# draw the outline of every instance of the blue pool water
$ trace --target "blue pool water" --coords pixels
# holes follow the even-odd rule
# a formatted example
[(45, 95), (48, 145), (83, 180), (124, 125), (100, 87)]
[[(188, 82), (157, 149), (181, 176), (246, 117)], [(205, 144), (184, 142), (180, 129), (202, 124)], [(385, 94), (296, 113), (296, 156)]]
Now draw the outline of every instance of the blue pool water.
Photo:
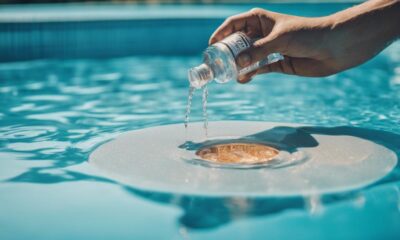
[[(0, 180), (0, 239), (23, 239), (29, 236), (37, 236), (43, 239), (69, 239), (73, 237), (135, 237), (180, 239), (187, 237), (191, 239), (217, 239), (234, 236), (240, 239), (250, 237), (273, 236), (279, 238), (297, 235), (306, 238), (313, 236), (322, 237), (327, 230), (341, 229), (334, 237), (348, 236), (372, 239), (375, 235), (392, 237), (399, 234), (400, 214), (400, 181), (394, 181), (360, 191), (344, 200), (325, 203), (321, 214), (313, 214), (294, 199), (274, 199), (272, 204), (261, 199), (183, 199), (182, 209), (195, 211), (185, 215), (172, 196), (152, 197), (99, 176), (85, 161), (96, 146), (128, 130), (173, 123), (183, 123), (188, 86), (186, 70), (199, 62), (201, 58), (197, 57), (139, 57), (99, 60), (71, 60), (67, 61), (47, 60), (0, 64), (1, 113), (0, 118)], [(209, 87), (210, 94), (208, 108), (210, 120), (252, 120), (301, 123), (327, 127), (340, 126), (353, 126), (393, 133), (393, 145), (399, 147), (400, 95), (399, 75), (400, 59), (400, 46), (397, 42), (370, 62), (357, 68), (330, 77), (310, 79), (276, 74), (257, 77), (254, 81), (246, 85), (231, 83), (223, 85), (213, 84)], [(200, 92), (194, 98), (191, 117), (195, 120), (202, 120)], [(240, 212), (242, 205), (251, 206), (251, 211)]]
[[(400, 173), (398, 167), (386, 178), (372, 186), (349, 193), (307, 198), (248, 198), (244, 197), (226, 198), (178, 196), (146, 192), (122, 185), (102, 176), (87, 164), (88, 155), (99, 145), (126, 131), (174, 123), (183, 123), (188, 87), (186, 70), (202, 61), (199, 55), (193, 56), (147, 56), (105, 59), (40, 60), (0, 63), (0, 239), (256, 239), (378, 239), (394, 239), (400, 235)], [(237, 120), (287, 122), (326, 127), (348, 126), (360, 129), (360, 135), (385, 136), (385, 145), (400, 155), (400, 45), (397, 41), (367, 64), (327, 78), (304, 78), (277, 74), (261, 75), (248, 84), (242, 85), (233, 82), (223, 85), (213, 83), (209, 87), (208, 115), (210, 121), (223, 120)], [(191, 121), (202, 121), (201, 93), (196, 91), (192, 106)]]

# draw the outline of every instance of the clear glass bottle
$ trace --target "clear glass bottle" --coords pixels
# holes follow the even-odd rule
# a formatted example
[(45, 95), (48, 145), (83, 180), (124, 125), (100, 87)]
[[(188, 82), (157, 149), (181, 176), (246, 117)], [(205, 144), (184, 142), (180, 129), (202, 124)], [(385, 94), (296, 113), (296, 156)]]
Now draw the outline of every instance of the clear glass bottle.
[(233, 79), (237, 79), (241, 75), (248, 73), (255, 70), (264, 65), (279, 61), (283, 59), (282, 55), (278, 53), (273, 53), (267, 56), (267, 58), (245, 68), (241, 69), (236, 65), (235, 59), (240, 53), (249, 48), (252, 44), (251, 39), (242, 32), (237, 32), (220, 41), (210, 46), (204, 51), (203, 60), (204, 63), (196, 67), (190, 69), (188, 73), (189, 79), (191, 86), (198, 89), (213, 80), (219, 83), (225, 83)]

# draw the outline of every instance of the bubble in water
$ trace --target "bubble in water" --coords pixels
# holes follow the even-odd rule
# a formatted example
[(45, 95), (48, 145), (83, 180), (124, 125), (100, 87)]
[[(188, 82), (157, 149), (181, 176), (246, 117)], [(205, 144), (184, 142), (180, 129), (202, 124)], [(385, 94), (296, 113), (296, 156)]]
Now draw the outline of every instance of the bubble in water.
[(360, 194), (357, 195), (353, 200), (354, 207), (355, 206), (359, 208), (361, 208), (365, 206), (366, 200), (365, 196), (360, 193)]
[(314, 195), (308, 196), (304, 198), (306, 206), (306, 207), (308, 211), (311, 215), (317, 215), (321, 214), (323, 210), (323, 206), (321, 202), (320, 196), (315, 194)]

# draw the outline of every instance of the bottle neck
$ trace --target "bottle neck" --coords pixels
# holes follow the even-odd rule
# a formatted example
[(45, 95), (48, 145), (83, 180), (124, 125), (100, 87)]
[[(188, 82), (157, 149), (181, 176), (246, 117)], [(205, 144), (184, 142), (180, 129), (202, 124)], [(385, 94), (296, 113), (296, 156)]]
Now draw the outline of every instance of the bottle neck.
[(188, 73), (189, 81), (191, 86), (198, 89), (202, 87), (212, 80), (213, 80), (214, 76), (214, 75), (211, 69), (208, 65), (203, 63), (203, 64), (200, 65), (196, 67), (189, 69)]

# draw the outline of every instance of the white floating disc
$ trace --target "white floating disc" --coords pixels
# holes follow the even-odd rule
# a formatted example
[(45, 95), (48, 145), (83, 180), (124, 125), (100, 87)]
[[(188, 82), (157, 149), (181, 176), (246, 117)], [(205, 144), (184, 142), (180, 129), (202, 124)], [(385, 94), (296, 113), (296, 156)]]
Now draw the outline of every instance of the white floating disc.
[(199, 164), (193, 164), (189, 159), (199, 159), (196, 155), (196, 144), (186, 144), (194, 150), (188, 150), (182, 147), (187, 139), (195, 143), (204, 142), (205, 138), (202, 123), (191, 123), (187, 132), (182, 124), (166, 125), (127, 132), (97, 148), (90, 156), (89, 163), (97, 168), (108, 177), (136, 189), (187, 195), (224, 196), (238, 195), (247, 196), (289, 196), (328, 193), (352, 190), (374, 183), (390, 172), (397, 165), (397, 157), (395, 153), (383, 146), (364, 139), (348, 135), (333, 135), (311, 134), (307, 131), (310, 127), (303, 128), (295, 124), (242, 121), (223, 121), (209, 123), (209, 139), (236, 139), (271, 144), (280, 147), (282, 152), (291, 151), (293, 157), (297, 154), (304, 155), (307, 159), (296, 164), (273, 167), (269, 166), (244, 169), (217, 168)]

